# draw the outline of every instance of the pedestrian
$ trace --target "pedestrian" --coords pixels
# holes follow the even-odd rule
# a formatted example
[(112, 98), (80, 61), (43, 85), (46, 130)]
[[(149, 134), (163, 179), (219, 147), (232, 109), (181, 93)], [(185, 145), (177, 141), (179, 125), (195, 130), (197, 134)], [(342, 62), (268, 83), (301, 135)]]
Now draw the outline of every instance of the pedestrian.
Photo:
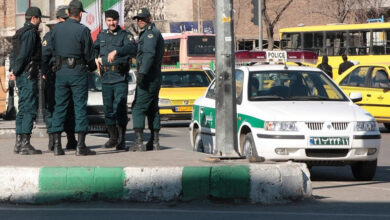
[[(51, 40), (51, 30), (45, 34), (43, 39), (42, 48), (42, 60), (41, 71), (45, 78), (45, 105), (46, 109), (45, 114), (45, 118), (46, 126), (47, 130), (50, 130), (52, 123), (52, 119), (54, 110), (55, 102), (55, 74), (56, 70), (55, 59), (53, 52)], [(74, 131), (75, 123), (73, 103), (73, 99), (70, 97), (70, 103), (66, 115), (67, 120), (66, 120), (64, 125), (64, 129), (67, 135), (67, 142), (66, 149), (71, 150), (76, 149), (77, 143)], [(59, 6), (56, 12), (56, 16), (57, 24), (60, 23), (65, 22), (68, 17), (67, 13), (66, 15), (67, 6), (63, 5)], [(50, 151), (54, 151), (54, 154), (57, 155), (62, 152), (58, 152), (58, 148), (54, 148), (54, 141), (53, 134), (49, 134), (49, 141), (48, 148)]]
[(333, 78), (332, 68), (328, 63), (328, 56), (324, 55), (322, 59), (322, 63), (317, 66), (317, 68), (321, 69), (323, 71), (331, 78)]
[[(142, 7), (133, 18), (137, 20), (137, 24), (140, 30), (136, 60), (137, 68), (137, 84), (135, 98), (132, 109), (133, 125), (135, 133), (135, 141), (133, 147), (133, 151), (160, 150), (159, 140), (160, 120), (158, 102), (158, 97), (162, 79), (161, 72), (161, 66), (164, 49), (164, 40), (159, 30), (155, 27), (148, 9)], [(151, 135), (146, 147), (143, 143), (143, 132), (145, 125), (145, 119), (146, 115), (148, 119), (148, 126), (151, 131)]]
[(16, 141), (14, 149), (14, 153), (25, 155), (41, 154), (43, 152), (35, 149), (30, 143), (30, 139), (34, 122), (36, 118), (38, 105), (37, 102), (38, 92), (37, 81), (39, 73), (39, 66), (41, 59), (41, 40), (38, 28), (41, 22), (42, 17), (48, 17), (46, 16), (42, 16), (41, 10), (37, 7), (29, 7), (26, 12), (25, 17), (25, 22), (22, 28), (18, 29), (12, 40), (13, 47), (10, 58), (10, 66), (11, 72), (9, 75), (9, 80), (16, 80), (19, 98), (18, 103), (18, 112), (16, 118)]
[(132, 34), (119, 26), (119, 13), (114, 10), (107, 10), (105, 13), (105, 22), (108, 28), (99, 34), (94, 44), (96, 60), (97, 65), (101, 75), (103, 104), (105, 117), (105, 121), (109, 135), (109, 140), (102, 146), (105, 148), (110, 148), (114, 147), (118, 150), (129, 150), (125, 143), (125, 134), (128, 121), (127, 108), (128, 82), (128, 74), (130, 67), (130, 61), (131, 57), (135, 57), (137, 52), (137, 48)]
[(69, 18), (64, 22), (58, 24), (53, 28), (51, 36), (52, 46), (56, 61), (55, 102), (55, 106), (53, 115), (52, 124), (48, 132), (53, 135), (55, 155), (64, 155), (61, 144), (61, 134), (64, 130), (64, 123), (66, 119), (67, 109), (70, 104), (70, 99), (73, 97), (75, 117), (75, 132), (78, 133), (76, 155), (93, 155), (97, 153), (86, 147), (85, 140), (88, 129), (88, 121), (86, 108), (88, 96), (88, 71), (92, 71), (96, 69), (94, 54), (93, 43), (89, 29), (80, 23), (84, 11), (82, 3), (77, 0), (72, 0), (68, 6), (67, 14)]
[(340, 75), (349, 68), (353, 66), (354, 64), (352, 62), (348, 61), (348, 58), (346, 54), (344, 54), (342, 55), (343, 63), (342, 62), (339, 66), (338, 74)]

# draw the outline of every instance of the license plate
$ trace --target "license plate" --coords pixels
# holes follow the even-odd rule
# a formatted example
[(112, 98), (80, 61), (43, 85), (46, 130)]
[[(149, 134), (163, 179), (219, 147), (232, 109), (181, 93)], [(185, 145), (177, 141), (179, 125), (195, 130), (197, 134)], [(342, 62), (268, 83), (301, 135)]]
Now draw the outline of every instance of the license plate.
[(310, 137), (310, 145), (349, 145), (349, 137)]
[(193, 108), (192, 106), (181, 106), (179, 107), (175, 107), (175, 111), (178, 112), (192, 112)]

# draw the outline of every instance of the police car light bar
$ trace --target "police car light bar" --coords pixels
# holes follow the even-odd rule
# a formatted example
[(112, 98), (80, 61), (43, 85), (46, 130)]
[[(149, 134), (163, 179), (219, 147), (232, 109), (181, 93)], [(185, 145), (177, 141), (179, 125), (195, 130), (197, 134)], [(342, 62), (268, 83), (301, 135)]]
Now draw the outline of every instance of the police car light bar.
[[(240, 64), (257, 63), (283, 63), (288, 62), (303, 63), (307, 63), (316, 64), (318, 59), (318, 55), (316, 53), (309, 51), (255, 51), (241, 50), (235, 52), (235, 56), (236, 64)], [(287, 60), (285, 59), (287, 56)]]

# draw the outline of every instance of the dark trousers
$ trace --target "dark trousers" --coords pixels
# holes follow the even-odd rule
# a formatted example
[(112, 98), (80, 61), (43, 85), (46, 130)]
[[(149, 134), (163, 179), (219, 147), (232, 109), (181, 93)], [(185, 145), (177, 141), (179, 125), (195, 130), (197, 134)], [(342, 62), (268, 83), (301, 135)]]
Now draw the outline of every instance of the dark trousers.
[[(55, 104), (55, 75), (53, 74), (48, 74), (47, 76), (46, 74), (45, 95), (45, 107), (46, 111), (45, 115), (45, 119), (47, 130), (51, 129), (52, 125), (52, 120), (54, 112)], [(70, 101), (66, 115), (66, 119), (64, 123), (64, 129), (66, 133), (74, 133), (75, 128), (75, 124), (74, 107), (73, 99), (71, 96)]]
[(16, 118), (16, 134), (31, 134), (32, 132), (33, 124), (35, 120), (37, 115), (38, 101), (38, 94), (37, 79), (28, 80), (25, 72), (16, 78), (16, 82), (18, 90), (18, 112)]
[(135, 99), (133, 104), (132, 111), (133, 125), (134, 129), (145, 129), (145, 117), (149, 118), (148, 119), (148, 123), (149, 129), (160, 130), (160, 117), (158, 103), (158, 99), (159, 89), (150, 89), (146, 90), (142, 89), (137, 85)]
[(102, 91), (104, 110), (105, 118), (105, 122), (107, 126), (115, 125), (126, 126), (128, 122), (127, 107), (128, 83), (125, 81), (110, 84), (102, 83)]
[(56, 78), (55, 89), (55, 106), (53, 118), (52, 122), (52, 126), (47, 133), (53, 133), (60, 132), (64, 131), (64, 124), (65, 120), (69, 120), (66, 117), (67, 111), (70, 104), (71, 97), (74, 103), (75, 121), (75, 133), (84, 133), (88, 132), (87, 104), (88, 96), (88, 82), (87, 73), (85, 67), (78, 65), (73, 69), (69, 69), (63, 66), (61, 73), (57, 72)]

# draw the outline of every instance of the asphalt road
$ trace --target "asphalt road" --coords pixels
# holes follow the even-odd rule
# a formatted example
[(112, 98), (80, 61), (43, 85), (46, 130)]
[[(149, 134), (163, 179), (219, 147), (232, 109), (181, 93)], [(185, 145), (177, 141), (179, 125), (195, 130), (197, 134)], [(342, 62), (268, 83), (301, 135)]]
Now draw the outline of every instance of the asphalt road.
[[(209, 201), (205, 202), (150, 204), (118, 203), (91, 202), (87, 203), (71, 203), (46, 206), (37, 206), (0, 204), (0, 219), (70, 219), (74, 220), (79, 219), (182, 219), (190, 220), (197, 219), (301, 219), (390, 219), (390, 159), (390, 132), (382, 127), (382, 142), (377, 173), (373, 181), (355, 181), (349, 167), (313, 167), (311, 171), (313, 191), (313, 200), (298, 201), (292, 204), (286, 204), (267, 206)], [(191, 151), (188, 135), (188, 122), (170, 123), (163, 123), (163, 128), (161, 132), (161, 145), (176, 147)]]

